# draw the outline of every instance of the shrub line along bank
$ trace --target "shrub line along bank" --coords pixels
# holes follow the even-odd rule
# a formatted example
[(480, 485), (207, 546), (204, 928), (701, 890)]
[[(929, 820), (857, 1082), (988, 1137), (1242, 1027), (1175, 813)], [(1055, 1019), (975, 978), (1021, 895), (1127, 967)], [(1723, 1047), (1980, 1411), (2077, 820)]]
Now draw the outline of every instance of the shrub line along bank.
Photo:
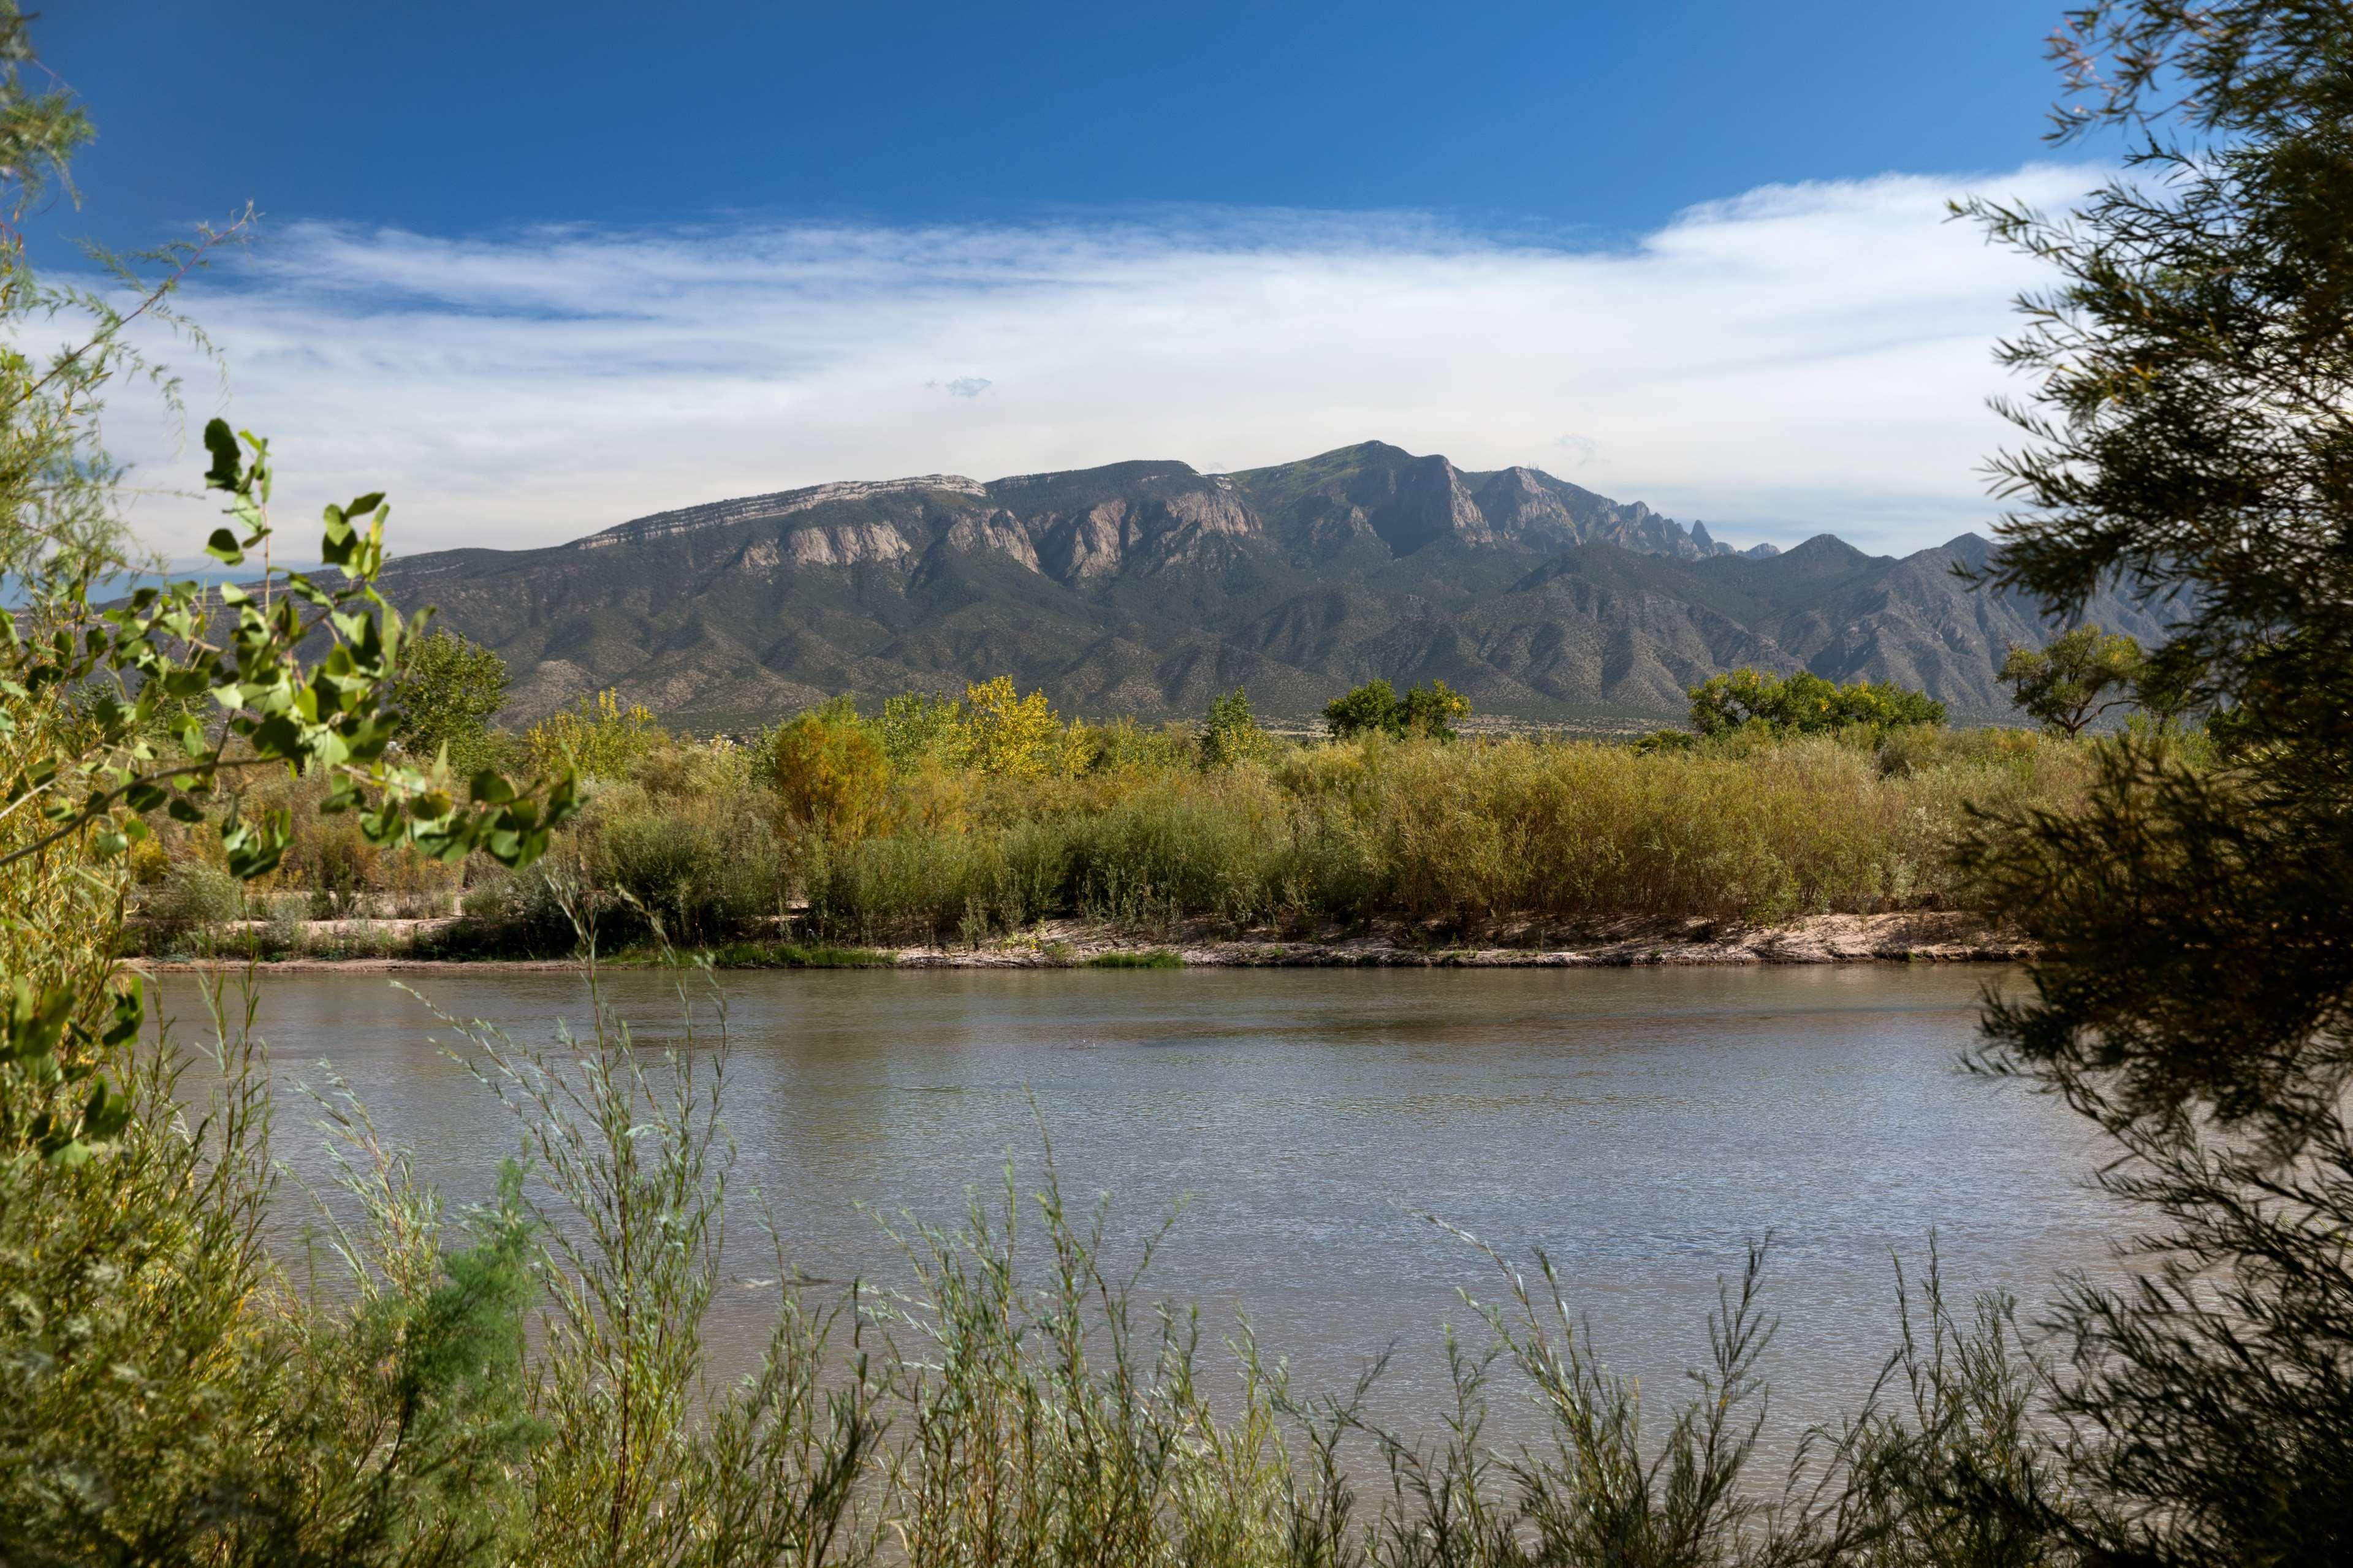
[[(2014, 730), (1946, 731), (1935, 705), (1894, 689), (1744, 674), (1694, 689), (1695, 733), (1664, 732), (1634, 742), (1456, 736), (1468, 704), (1441, 686), (1399, 693), (1377, 681), (1333, 703), (1324, 742), (1295, 743), (1265, 731), (1239, 691), (1216, 701), (1201, 725), (1068, 722), (1004, 678), (970, 687), (962, 701), (911, 693), (862, 716), (844, 699), (808, 710), (749, 743), (670, 735), (649, 712), (601, 693), (520, 737), (460, 736), (470, 756), (505, 751), (580, 770), (582, 809), (543, 861), (518, 876), (374, 849), (331, 816), (294, 809), (298, 836), (277, 874), (239, 886), (209, 862), (206, 838), (164, 833), (142, 856), (142, 943), (150, 957), (551, 959), (575, 953), (584, 922), (607, 955), (663, 937), (741, 967), (874, 963), (807, 954), (887, 952), (907, 965), (1077, 963), (1098, 952), (1182, 949), (1190, 963), (1604, 963), (2017, 955), (2016, 944), (1958, 922), (1919, 937), (1904, 922), (1830, 942), (1792, 932), (1793, 921), (1962, 912), (1976, 907), (1948, 853), (1975, 810), (2062, 808), (2078, 795), (2100, 742)], [(299, 808), (304, 779), (276, 784)]]

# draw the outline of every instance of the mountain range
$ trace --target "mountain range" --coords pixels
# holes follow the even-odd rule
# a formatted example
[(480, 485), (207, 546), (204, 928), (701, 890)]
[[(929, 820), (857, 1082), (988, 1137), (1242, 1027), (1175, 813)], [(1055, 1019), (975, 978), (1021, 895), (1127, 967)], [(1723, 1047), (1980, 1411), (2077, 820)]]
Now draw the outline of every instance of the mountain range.
[[(438, 605), (442, 625), (501, 653), (515, 679), (507, 717), (523, 722), (603, 687), (689, 725), (743, 727), (844, 691), (866, 700), (1009, 673), (1024, 690), (1041, 687), (1066, 714), (1190, 715), (1238, 685), (1270, 716), (1307, 716), (1351, 684), (1445, 679), (1485, 713), (1545, 722), (1635, 723), (1680, 716), (1690, 684), (1737, 666), (1894, 681), (1930, 692), (1962, 721), (2010, 716), (1994, 675), (2009, 644), (2042, 642), (2052, 629), (2031, 603), (1971, 586), (1955, 569), (1983, 567), (1994, 545), (1974, 533), (1902, 558), (1869, 555), (1826, 533), (1788, 550), (1736, 551), (1640, 503), (1617, 502), (1528, 467), (1481, 472), (1373, 441), (1285, 465), (1212, 475), (1167, 460), (977, 481), (952, 475), (828, 484), (654, 513), (554, 548), (431, 552), (389, 562), (381, 584), (397, 604)], [(2149, 639), (2161, 628), (2144, 610), (2113, 598), (2092, 607), (2102, 625)]]

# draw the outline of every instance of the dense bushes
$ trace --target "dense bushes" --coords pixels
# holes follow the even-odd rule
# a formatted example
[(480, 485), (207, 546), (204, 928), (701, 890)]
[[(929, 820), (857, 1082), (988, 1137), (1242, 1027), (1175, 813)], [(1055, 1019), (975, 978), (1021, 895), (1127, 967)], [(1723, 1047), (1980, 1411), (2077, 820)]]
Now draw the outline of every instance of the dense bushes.
[(248, 777), (244, 798), (249, 812), (285, 812), (287, 845), (276, 868), (246, 883), (248, 908), (239, 908), (236, 881), (224, 868), (221, 839), (206, 828), (160, 818), (128, 858), (132, 878), (132, 902), (145, 940), (161, 950), (174, 951), (207, 928), (292, 902), (312, 919), (434, 917), (452, 913), (468, 876), (494, 876), (493, 868), (446, 864), (394, 846), (370, 843), (353, 814), (322, 812), (327, 782), (274, 771)]
[(1639, 916), (1766, 921), (1814, 911), (1863, 911), (1951, 900), (1958, 894), (1943, 858), (1968, 802), (2059, 801), (2073, 788), (2082, 766), (2078, 750), (2015, 732), (1909, 737), (1881, 750), (1827, 738), (1648, 753), (1609, 743), (1358, 744), (1295, 749), (1275, 766), (1156, 773), (1096, 780), (1060, 791), (984, 791), (971, 828), (832, 844), (806, 868), (813, 919), (841, 936), (941, 938), (1064, 915), (1152, 924), (1200, 916), (1231, 926), (1401, 919), (1460, 926), (1492, 921), (1596, 921)]
[[(569, 952), (583, 917), (607, 948), (663, 933), (695, 945), (773, 938), (805, 906), (804, 937), (834, 942), (970, 942), (1049, 919), (1077, 918), (1164, 932), (1185, 921), (1295, 932), (1396, 920), (1451, 932), (1525, 923), (1577, 926), (1641, 918), (1754, 921), (1968, 901), (1946, 855), (1968, 810), (2060, 805), (2074, 797), (2094, 744), (2022, 731), (1850, 723), (1832, 734), (1793, 734), (1759, 721), (1673, 746), (1600, 741), (1391, 738), (1377, 729), (1348, 742), (1281, 742), (1257, 725), (1239, 693), (1219, 699), (1205, 726), (1066, 723), (1002, 682), (974, 688), (965, 702), (911, 696), (870, 720), (841, 700), (808, 710), (748, 745), (672, 737), (609, 698), (581, 705), (565, 742), (604, 767), (550, 864), (512, 879), (473, 869), (458, 951)], [(314, 914), (441, 912), (453, 900), (459, 871), (365, 846), (343, 819), (303, 810), (284, 867), (257, 891), (303, 890)], [(142, 897), (151, 915), (170, 923), (180, 884), (154, 882)], [(148, 863), (151, 878), (204, 849), (193, 840)], [(308, 796), (297, 780), (277, 787), (297, 805)]]
[(532, 727), (523, 736), (523, 750), (531, 766), (540, 773), (552, 773), (569, 769), (584, 779), (622, 777), (635, 763), (659, 748), (666, 738), (651, 711), (640, 704), (621, 704), (616, 691), (601, 690)]
[(627, 776), (593, 784), (580, 819), (548, 860), (511, 877), (489, 877), (466, 897), (464, 911), (479, 940), (460, 945), (561, 952), (573, 947), (583, 926), (607, 946), (634, 942), (654, 935), (681, 942), (708, 945), (761, 931), (782, 913), (790, 874), (790, 847), (773, 824), (773, 797), (763, 783), (759, 753), (729, 742), (681, 743), (665, 735), (635, 761)]
[(147, 906), (154, 927), (167, 940), (179, 940), (201, 934), (241, 917), (243, 910), (242, 889), (236, 879), (218, 868), (202, 861), (191, 861), (173, 866), (153, 890)]
[(675, 940), (707, 943), (745, 931), (779, 911), (783, 868), (774, 837), (763, 822), (744, 811), (707, 800), (613, 815), (597, 837), (596, 885), (615, 897), (604, 916), (607, 930), (658, 921)]

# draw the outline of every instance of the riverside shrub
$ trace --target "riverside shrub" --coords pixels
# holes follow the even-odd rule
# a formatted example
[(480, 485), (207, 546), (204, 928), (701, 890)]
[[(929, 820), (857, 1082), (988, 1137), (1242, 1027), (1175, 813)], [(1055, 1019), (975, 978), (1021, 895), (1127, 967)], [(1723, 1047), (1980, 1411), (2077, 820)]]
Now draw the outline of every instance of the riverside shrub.
[(836, 840), (848, 843), (881, 830), (892, 817), (891, 763), (874, 726), (860, 719), (849, 703), (838, 701), (802, 713), (777, 730), (770, 746), (769, 780), (786, 820), (812, 827)]
[(1151, 772), (1198, 763), (1204, 766), (1216, 766), (1226, 757), (1213, 726), (1197, 738), (1189, 727), (1175, 721), (1149, 728), (1129, 716), (1123, 716), (1105, 723), (1084, 726), (1080, 746), (1086, 755), (1085, 772), (1110, 773)]
[(660, 747), (668, 738), (649, 709), (639, 703), (622, 704), (616, 690), (605, 689), (580, 699), (573, 707), (558, 711), (526, 731), (523, 747), (533, 768), (546, 773), (567, 769), (583, 779), (625, 777), (631, 766)]
[[(1970, 810), (2037, 809), (2073, 801), (2100, 744), (2019, 730), (1852, 729), (1837, 735), (1782, 736), (1755, 725), (1668, 748), (1604, 742), (1515, 739), (1275, 743), (1270, 760), (1204, 768), (1191, 726), (1069, 725), (1054, 744), (1086, 748), (1088, 766), (994, 775), (924, 748), (892, 766), (877, 723), (829, 707), (750, 747), (664, 737), (618, 778), (603, 779), (563, 838), (562, 870), (508, 879), (480, 865), (468, 868), (469, 951), (565, 952), (574, 939), (549, 878), (572, 879), (607, 943), (638, 941), (649, 910), (680, 940), (714, 944), (756, 938), (798, 900), (827, 940), (956, 942), (1049, 919), (1104, 920), (1158, 933), (1183, 920), (1296, 931), (1392, 920), (1452, 928), (1497, 923), (1596, 925), (1621, 919), (1771, 920), (1811, 913), (1971, 906), (1978, 895), (1945, 859)], [(256, 799), (293, 809), (291, 847), (262, 891), (305, 891), (322, 912), (446, 910), (459, 868), (347, 841), (346, 820), (307, 809), (315, 792), (300, 780), (258, 787)], [(170, 863), (136, 896), (158, 910), (171, 866), (201, 857), (202, 846), (165, 825)]]
[(673, 940), (699, 943), (721, 941), (747, 932), (779, 910), (783, 863), (772, 829), (744, 804), (706, 799), (686, 803), (645, 801), (610, 813), (597, 827), (595, 885), (605, 897), (601, 917), (612, 935), (635, 934), (645, 921), (657, 921)]

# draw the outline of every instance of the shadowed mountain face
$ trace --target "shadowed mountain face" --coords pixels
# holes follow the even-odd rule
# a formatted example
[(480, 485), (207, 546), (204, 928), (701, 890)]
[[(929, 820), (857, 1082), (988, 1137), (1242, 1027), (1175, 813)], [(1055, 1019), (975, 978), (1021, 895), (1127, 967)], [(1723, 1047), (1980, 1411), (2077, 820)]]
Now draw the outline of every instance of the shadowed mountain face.
[[(1652, 720), (1681, 715), (1690, 684), (1736, 666), (1895, 680), (1943, 699), (1957, 718), (2006, 716), (1993, 674), (2009, 643), (2040, 642), (2050, 630), (2027, 604), (1970, 589), (1952, 568), (1982, 563), (1992, 547), (1974, 534), (1902, 559), (1868, 556), (1826, 534), (1781, 554), (1766, 546), (1741, 554), (1640, 504), (1620, 504), (1529, 468), (1478, 474), (1376, 442), (1274, 468), (1208, 476), (1178, 462), (1136, 462), (978, 483), (955, 475), (839, 483), (658, 513), (553, 549), (459, 550), (403, 558), (385, 568), (384, 588), (404, 605), (438, 605), (443, 625), (501, 653), (516, 679), (509, 717), (528, 721), (603, 686), (686, 722), (744, 725), (842, 691), (868, 699), (1007, 673), (1075, 713), (1196, 713), (1217, 692), (1244, 686), (1263, 713), (1303, 716), (1358, 681), (1446, 679), (1484, 712), (1552, 721)], [(2103, 625), (2151, 638), (2153, 617), (2120, 602), (2096, 607)]]

